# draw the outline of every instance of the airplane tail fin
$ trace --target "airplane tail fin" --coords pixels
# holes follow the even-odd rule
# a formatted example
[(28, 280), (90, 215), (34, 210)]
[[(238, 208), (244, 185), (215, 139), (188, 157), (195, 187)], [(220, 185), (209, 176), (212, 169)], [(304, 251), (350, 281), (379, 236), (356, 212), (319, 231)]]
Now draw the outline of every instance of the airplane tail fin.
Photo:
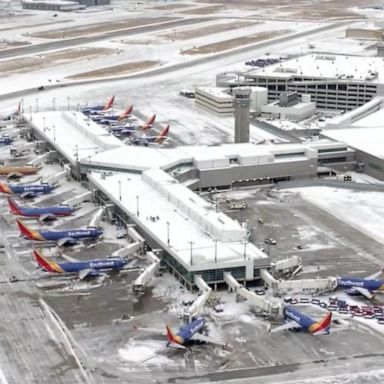
[(323, 319), (316, 323), (317, 326), (313, 333), (316, 334), (321, 334), (328, 333), (331, 325), (332, 319), (332, 312), (328, 312), (324, 317)]
[(8, 201), (9, 208), (11, 213), (18, 215), (22, 214), (21, 213), (19, 205), (11, 198), (9, 196)]
[(171, 328), (167, 325), (166, 324), (167, 337), (168, 343), (171, 344), (178, 344), (177, 340), (176, 339), (175, 335)]
[(126, 118), (132, 114), (133, 109), (133, 105), (131, 105), (119, 116), (118, 121), (120, 121)]
[(112, 107), (113, 104), (115, 99), (115, 98), (114, 94), (113, 96), (109, 98), (107, 102), (106, 102), (104, 106), (104, 110), (106, 110)]
[(33, 252), (34, 252), (34, 256), (40, 268), (41, 268), (49, 272), (51, 272), (62, 273), (63, 271), (57, 263), (51, 262), (46, 259), (41, 253), (41, 251), (35, 249)]
[(12, 192), (8, 185), (9, 184), (3, 183), (0, 182), (0, 193), (11, 194)]
[(158, 137), (157, 137), (155, 141), (158, 145), (159, 144), (163, 143), (166, 139), (169, 132), (170, 125), (167, 125), (160, 133)]
[(154, 123), (156, 118), (156, 114), (154, 114), (151, 118), (140, 127), (141, 128), (139, 129), (144, 131), (152, 127)]
[(24, 236), (28, 239), (32, 240), (36, 240), (36, 238), (33, 232), (35, 231), (30, 230), (21, 220), (17, 219), (16, 221), (20, 231), (23, 236)]

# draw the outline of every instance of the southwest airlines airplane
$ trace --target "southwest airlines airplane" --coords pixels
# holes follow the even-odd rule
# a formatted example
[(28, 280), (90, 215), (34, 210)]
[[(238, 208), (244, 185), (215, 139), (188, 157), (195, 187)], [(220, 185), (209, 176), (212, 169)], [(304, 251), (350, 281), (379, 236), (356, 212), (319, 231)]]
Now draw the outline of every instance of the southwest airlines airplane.
[(205, 326), (205, 319), (201, 317), (193, 320), (187, 324), (181, 327), (176, 334), (173, 331), (168, 325), (166, 326), (167, 334), (167, 346), (181, 349), (185, 349), (186, 345), (194, 341), (200, 341), (208, 343), (211, 343), (222, 346), (227, 346), (227, 345), (213, 338), (204, 335), (200, 332)]
[(120, 258), (95, 259), (87, 261), (82, 261), (59, 263), (46, 259), (39, 250), (34, 250), (34, 255), (39, 267), (46, 272), (61, 274), (77, 274), (81, 280), (87, 277), (98, 277), (102, 272), (111, 271), (121, 271), (127, 263), (127, 261)]
[(36, 218), (42, 221), (50, 220), (54, 220), (59, 217), (68, 216), (74, 213), (74, 209), (68, 206), (61, 206), (39, 207), (29, 207), (21, 206), (15, 202), (12, 198), (8, 198), (8, 203), (10, 211), (12, 214), (24, 217), (32, 218)]
[(60, 246), (73, 245), (78, 243), (78, 240), (87, 239), (95, 239), (102, 235), (103, 231), (99, 229), (95, 228), (79, 229), (74, 229), (58, 231), (46, 231), (34, 230), (27, 227), (21, 220), (17, 219), (17, 223), (22, 236), (29, 240), (38, 241), (42, 242), (45, 241), (54, 241)]
[(316, 321), (307, 316), (303, 314), (299, 311), (291, 306), (284, 307), (283, 313), (286, 320), (286, 323), (280, 326), (274, 328), (269, 331), (273, 333), (284, 330), (292, 329), (296, 329), (305, 331), (310, 333), (314, 335), (324, 334), (328, 334), (331, 325), (332, 317), (332, 312), (328, 312), (320, 321)]
[(80, 111), (86, 115), (95, 114), (95, 113), (103, 111), (104, 112), (111, 108), (114, 102), (115, 96), (113, 96), (108, 99), (108, 101), (103, 105), (99, 105), (88, 107), (83, 107)]
[(49, 184), (34, 184), (36, 185), (30, 184), (31, 185), (25, 184), (14, 184), (0, 183), (0, 193), (11, 194), (15, 194), (19, 195), (24, 198), (32, 198), (42, 194), (47, 194), (51, 192), (55, 188)]

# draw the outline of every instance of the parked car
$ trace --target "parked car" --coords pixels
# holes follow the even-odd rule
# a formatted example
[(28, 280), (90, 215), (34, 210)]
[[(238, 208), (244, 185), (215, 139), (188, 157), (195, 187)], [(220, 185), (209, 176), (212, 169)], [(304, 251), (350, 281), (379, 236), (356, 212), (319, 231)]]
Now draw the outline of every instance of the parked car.
[(266, 238), (264, 242), (267, 244), (274, 245), (278, 244), (277, 243), (275, 239), (271, 238)]

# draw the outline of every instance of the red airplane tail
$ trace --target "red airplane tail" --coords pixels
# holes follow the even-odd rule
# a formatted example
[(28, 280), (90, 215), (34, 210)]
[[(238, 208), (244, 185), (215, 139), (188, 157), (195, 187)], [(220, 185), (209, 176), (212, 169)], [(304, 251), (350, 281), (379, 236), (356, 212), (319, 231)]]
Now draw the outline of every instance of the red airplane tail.
[(28, 228), (21, 220), (17, 219), (16, 221), (20, 231), (23, 236), (30, 240), (44, 240), (39, 234), (37, 231), (34, 231)]
[(177, 344), (178, 342), (175, 337), (174, 333), (171, 328), (167, 325), (166, 324), (167, 337), (168, 343), (173, 344)]
[(133, 109), (133, 105), (131, 105), (119, 116), (118, 121), (120, 121), (126, 118), (132, 114)]
[(8, 199), (8, 203), (9, 207), (11, 213), (17, 215), (21, 215), (20, 207), (19, 206), (13, 199), (9, 197)]
[(115, 98), (114, 94), (113, 96), (109, 98), (107, 102), (106, 102), (104, 106), (104, 110), (107, 110), (112, 107), (113, 104), (115, 99)]
[(35, 249), (33, 252), (34, 252), (34, 256), (39, 266), (43, 269), (49, 272), (59, 273), (63, 273), (64, 272), (62, 268), (55, 262), (51, 262), (46, 259), (39, 251)]
[(157, 137), (155, 141), (158, 145), (159, 144), (163, 143), (166, 139), (169, 132), (170, 125), (167, 125), (160, 133), (158, 137)]
[(325, 317), (316, 323), (316, 328), (315, 328), (313, 333), (327, 333), (331, 325), (332, 319), (332, 312), (329, 312), (324, 316)]
[(152, 127), (154, 123), (156, 118), (156, 114), (154, 114), (151, 118), (147, 119), (149, 120), (143, 124), (139, 129), (144, 131)]

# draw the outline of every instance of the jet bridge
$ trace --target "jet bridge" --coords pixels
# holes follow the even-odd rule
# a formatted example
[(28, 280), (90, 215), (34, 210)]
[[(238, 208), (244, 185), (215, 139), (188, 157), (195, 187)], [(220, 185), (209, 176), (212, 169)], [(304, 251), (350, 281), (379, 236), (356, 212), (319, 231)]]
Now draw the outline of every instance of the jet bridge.
[(290, 292), (307, 291), (315, 292), (330, 291), (335, 289), (337, 284), (337, 280), (333, 277), (312, 279), (288, 280), (277, 280), (266, 270), (264, 269), (260, 271), (260, 276), (268, 287), (271, 288), (274, 294), (278, 294)]
[(135, 243), (131, 243), (124, 247), (119, 249), (113, 253), (112, 253), (111, 257), (116, 257), (125, 258), (141, 249), (142, 246), (140, 242), (133, 242)]
[(272, 298), (268, 299), (264, 296), (259, 296), (240, 285), (230, 272), (224, 272), (224, 280), (232, 291), (248, 300), (252, 304), (260, 311), (264, 312), (271, 316), (276, 317), (282, 316), (283, 308), (282, 303)]
[(203, 312), (203, 309), (206, 303), (210, 296), (212, 289), (208, 286), (204, 280), (200, 275), (196, 275), (195, 278), (195, 283), (199, 289), (201, 293), (200, 295), (188, 309), (186, 314), (191, 320), (191, 318), (196, 316)]
[(81, 204), (81, 203), (92, 200), (94, 196), (95, 191), (93, 190), (94, 191), (89, 191), (82, 194), (74, 197), (68, 200), (63, 202), (63, 205), (67, 205), (73, 208), (79, 208)]
[[(58, 174), (51, 176), (44, 180), (43, 179), (43, 183), (45, 183), (49, 184), (53, 186), (57, 186), (61, 180), (68, 177), (69, 175), (69, 171), (67, 170), (63, 171), (58, 173)], [(33, 165), (35, 165), (34, 163)]]
[(148, 284), (152, 279), (159, 269), (160, 265), (160, 259), (152, 252), (150, 251), (146, 253), (148, 259), (153, 262), (147, 267), (144, 270), (136, 279), (133, 283), (132, 288), (134, 293), (139, 293), (144, 292)]

